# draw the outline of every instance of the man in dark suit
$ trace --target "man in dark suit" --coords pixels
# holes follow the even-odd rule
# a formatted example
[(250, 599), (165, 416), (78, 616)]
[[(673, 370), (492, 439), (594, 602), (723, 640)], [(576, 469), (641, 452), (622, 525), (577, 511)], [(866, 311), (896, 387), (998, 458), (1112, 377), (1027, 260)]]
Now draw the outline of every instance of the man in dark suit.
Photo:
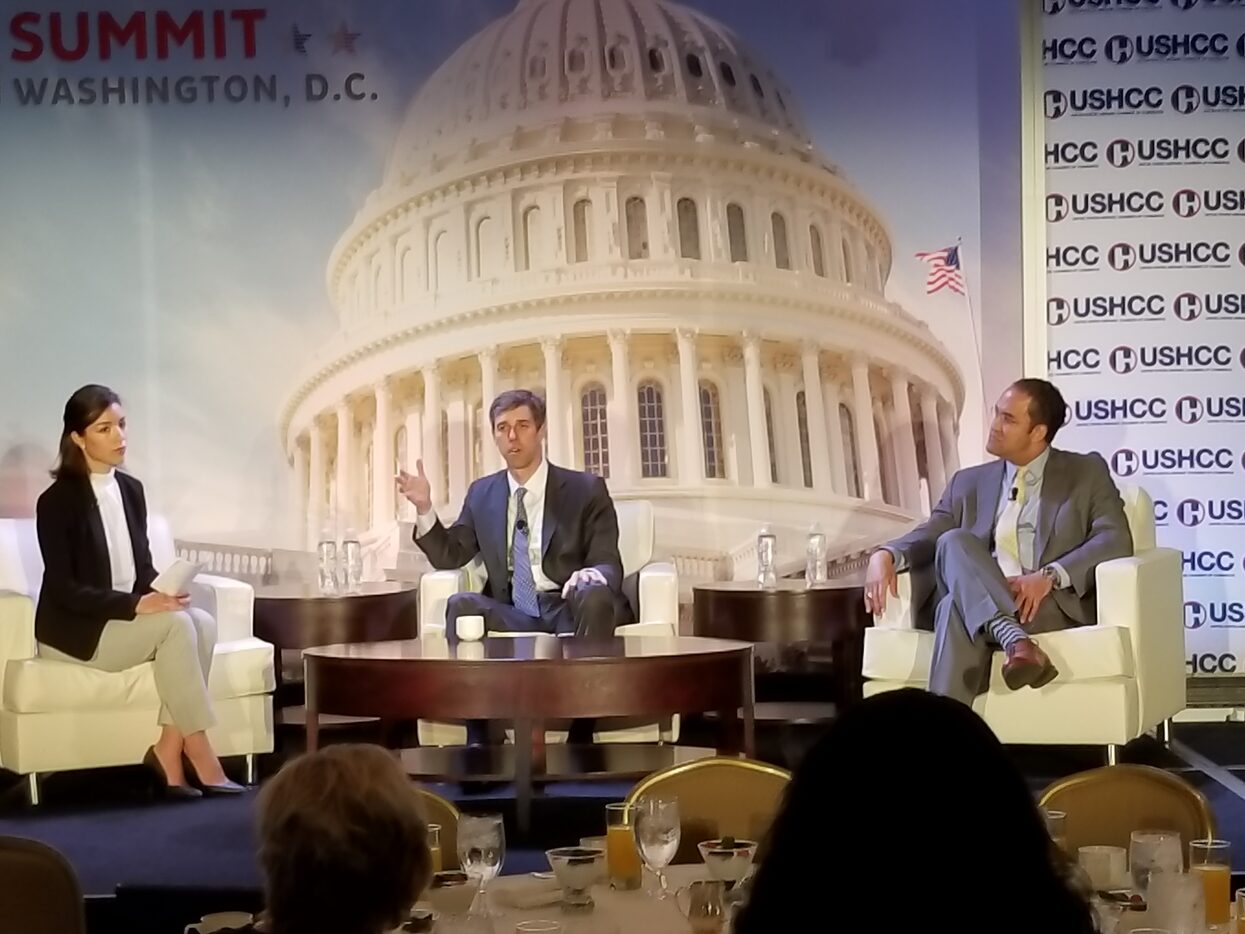
[(999, 460), (957, 471), (926, 523), (876, 551), (870, 559), (865, 588), (865, 606), (874, 613), (884, 612), (887, 596), (896, 594), (896, 573), (908, 570), (913, 574), (913, 601), (936, 634), (929, 689), (968, 703), (986, 689), (991, 653), (999, 647), (1007, 654), (1002, 673), (1008, 688), (1041, 687), (1059, 674), (1032, 635), (1096, 623), (1095, 569), (1100, 563), (1133, 554), (1133, 544), (1121, 498), (1101, 455), (1066, 452), (1049, 446), (1066, 419), (1067, 406), (1057, 387), (1042, 379), (1022, 379), (1007, 389), (996, 404), (986, 449)]
[[(630, 606), (621, 594), (622, 564), (618, 547), (618, 524), (614, 505), (604, 482), (597, 476), (548, 464), (541, 451), (546, 432), (544, 400), (525, 389), (501, 393), (489, 407), (495, 441), (507, 468), (471, 483), (456, 521), (447, 529), (433, 511), (431, 486), (419, 460), (416, 475), (399, 472), (398, 486), (417, 511), (415, 541), (436, 569), (460, 568), (479, 555), (488, 576), (483, 593), (456, 593), (447, 604), (446, 633), (452, 639), (459, 616), (483, 615), (487, 629), (523, 632), (570, 633), (580, 636), (609, 637), (617, 625), (632, 621)], [(571, 741), (584, 741), (584, 728), (584, 721), (574, 724)]]

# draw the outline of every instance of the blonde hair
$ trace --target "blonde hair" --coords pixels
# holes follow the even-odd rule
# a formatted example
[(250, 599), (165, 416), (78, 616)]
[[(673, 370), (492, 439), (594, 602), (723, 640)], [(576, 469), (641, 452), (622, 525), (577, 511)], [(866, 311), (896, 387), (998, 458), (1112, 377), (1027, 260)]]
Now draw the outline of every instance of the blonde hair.
[(273, 934), (304, 934), (328, 930), (342, 934), (374, 934), (399, 926), (431, 877), (431, 858), (427, 842), (427, 827), (418, 794), (392, 755), (377, 745), (342, 744), (304, 755), (286, 764), (262, 789), (258, 802), (259, 857), (266, 880), (267, 913)]

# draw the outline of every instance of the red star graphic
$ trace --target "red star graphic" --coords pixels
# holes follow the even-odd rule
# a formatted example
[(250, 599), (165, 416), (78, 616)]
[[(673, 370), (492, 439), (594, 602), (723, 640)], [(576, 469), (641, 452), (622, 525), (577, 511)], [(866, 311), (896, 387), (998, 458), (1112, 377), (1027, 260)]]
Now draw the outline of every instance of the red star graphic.
[(345, 51), (351, 54), (355, 54), (355, 41), (360, 38), (361, 34), (357, 32), (351, 32), (343, 21), (334, 32), (330, 33), (330, 38), (332, 42), (332, 53), (335, 54), (340, 51)]

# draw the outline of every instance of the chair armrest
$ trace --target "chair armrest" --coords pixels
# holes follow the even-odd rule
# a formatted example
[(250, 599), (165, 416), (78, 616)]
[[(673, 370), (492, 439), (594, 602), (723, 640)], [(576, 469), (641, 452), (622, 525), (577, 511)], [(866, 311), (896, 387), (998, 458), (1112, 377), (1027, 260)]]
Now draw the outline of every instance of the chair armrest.
[(678, 598), (679, 592), (677, 571), (673, 563), (653, 562), (640, 569), (638, 584), (639, 616), (638, 623), (660, 623), (669, 624), (677, 631), (679, 612)]
[(0, 696), (2, 696), (6, 662), (27, 659), (34, 656), (36, 649), (34, 633), (34, 601), (27, 595), (14, 592), (0, 591)]
[(1096, 569), (1098, 626), (1120, 626), (1129, 630), (1138, 690), (1140, 729), (1145, 730), (1186, 708), (1186, 688), (1183, 583), (1181, 552), (1168, 548), (1157, 548), (1135, 556), (1102, 562)]
[(885, 612), (874, 616), (874, 626), (878, 628), (909, 630), (916, 629), (916, 609), (913, 604), (912, 595), (912, 581), (911, 574), (905, 571), (897, 575), (897, 584), (898, 596), (887, 595)]
[(420, 636), (444, 634), (446, 623), (446, 609), (448, 598), (464, 589), (464, 574), (462, 569), (427, 572), (422, 575), (419, 581), (418, 592), (419, 618), (418, 618)]
[(620, 625), (615, 628), (614, 635), (618, 637), (673, 637), (677, 635), (676, 627), (674, 623), (654, 621), (644, 622)]
[(224, 643), (251, 638), (253, 634), (254, 588), (249, 584), (227, 577), (202, 573), (197, 575), (188, 587), (191, 599), (191, 605), (209, 612), (216, 619), (218, 630), (218, 642)]

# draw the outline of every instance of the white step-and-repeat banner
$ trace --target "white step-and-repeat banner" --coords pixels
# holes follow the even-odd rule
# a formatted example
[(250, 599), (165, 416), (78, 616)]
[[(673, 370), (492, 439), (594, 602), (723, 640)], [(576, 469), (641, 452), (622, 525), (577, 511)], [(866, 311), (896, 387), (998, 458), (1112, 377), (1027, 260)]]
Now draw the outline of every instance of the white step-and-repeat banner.
[(1066, 446), (1103, 451), (1119, 483), (1143, 485), (1155, 497), (1160, 543), (1183, 550), (1188, 671), (1196, 675), (1230, 674), (1245, 666), (1245, 3), (1240, 0), (1043, 0), (1043, 20), (1049, 371), (1068, 397), (1073, 411)]

